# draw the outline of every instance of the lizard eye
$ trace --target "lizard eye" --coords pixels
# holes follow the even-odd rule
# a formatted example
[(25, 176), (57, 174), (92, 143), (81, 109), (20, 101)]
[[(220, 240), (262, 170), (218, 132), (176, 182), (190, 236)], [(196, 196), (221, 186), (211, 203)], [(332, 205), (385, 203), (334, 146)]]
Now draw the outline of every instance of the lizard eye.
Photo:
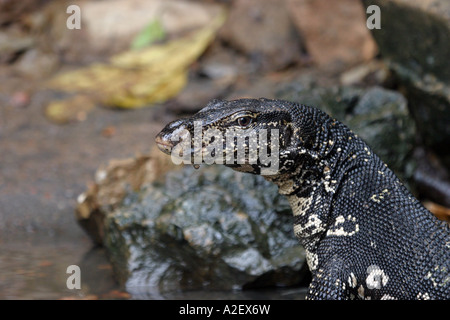
[(252, 122), (252, 118), (249, 116), (242, 116), (244, 117), (239, 117), (237, 120), (238, 125), (242, 127), (248, 127)]

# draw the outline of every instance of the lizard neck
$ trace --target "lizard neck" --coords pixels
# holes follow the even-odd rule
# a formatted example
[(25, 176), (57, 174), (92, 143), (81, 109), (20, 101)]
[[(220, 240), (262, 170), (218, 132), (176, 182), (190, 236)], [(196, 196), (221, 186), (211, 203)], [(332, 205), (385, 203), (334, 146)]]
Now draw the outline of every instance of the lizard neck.
[[(308, 264), (311, 270), (315, 270), (317, 266), (316, 250), (320, 241), (327, 231), (331, 213), (330, 209), (334, 191), (331, 181), (330, 175), (325, 175), (318, 172), (305, 171), (301, 172), (303, 173), (277, 184), (279, 188), (279, 193), (287, 196), (290, 205), (293, 213), (293, 225), (294, 233), (306, 251)], [(322, 170), (328, 172), (327, 165)]]
[(311, 270), (315, 270), (318, 262), (316, 253), (320, 240), (325, 236), (329, 226), (329, 221), (332, 221), (332, 203), (340, 183), (347, 171), (353, 166), (348, 160), (356, 151), (353, 146), (360, 144), (349, 144), (349, 140), (360, 140), (349, 130), (341, 130), (336, 139), (331, 129), (328, 135), (321, 139), (322, 143), (317, 144), (320, 148), (308, 153), (301, 154), (296, 160), (297, 165), (292, 172), (274, 177), (265, 177), (279, 186), (279, 193), (286, 196), (293, 211), (294, 223), (294, 233), (306, 251), (308, 264)]
[(306, 251), (308, 265), (312, 271), (317, 267), (316, 249), (320, 241), (327, 229), (327, 224), (329, 220), (330, 210), (335, 181), (331, 177), (331, 169), (328, 161), (310, 158), (305, 158), (298, 166), (292, 174), (274, 177), (264, 177), (268, 180), (277, 184), (279, 193), (286, 196), (293, 212), (294, 232), (296, 236)]

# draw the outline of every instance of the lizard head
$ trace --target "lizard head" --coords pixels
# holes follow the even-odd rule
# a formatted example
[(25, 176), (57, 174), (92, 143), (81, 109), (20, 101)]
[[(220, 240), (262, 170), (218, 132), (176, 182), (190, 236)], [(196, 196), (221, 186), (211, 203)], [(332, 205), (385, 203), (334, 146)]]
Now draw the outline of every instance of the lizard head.
[(156, 137), (156, 142), (160, 150), (170, 155), (175, 163), (189, 163), (197, 167), (201, 164), (223, 164), (236, 170), (267, 176), (275, 176), (293, 171), (299, 152), (302, 148), (306, 151), (314, 139), (312, 131), (307, 128), (299, 129), (293, 121), (301, 106), (293, 103), (279, 100), (261, 99), (240, 99), (231, 101), (219, 100), (212, 100), (207, 106), (191, 117), (170, 122)]

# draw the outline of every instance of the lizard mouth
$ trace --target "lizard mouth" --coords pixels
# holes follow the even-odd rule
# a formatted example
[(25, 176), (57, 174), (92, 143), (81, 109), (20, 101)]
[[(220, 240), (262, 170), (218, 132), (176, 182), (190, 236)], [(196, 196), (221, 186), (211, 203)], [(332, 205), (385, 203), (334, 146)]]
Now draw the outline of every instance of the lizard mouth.
[(161, 151), (169, 155), (170, 155), (174, 147), (174, 145), (170, 140), (166, 139), (162, 133), (161, 131), (156, 137), (155, 140), (156, 144)]
[[(183, 157), (183, 151), (188, 151), (188, 153), (192, 158), (196, 154), (201, 154), (205, 151), (204, 148), (195, 149), (191, 147), (185, 150), (181, 147), (179, 151), (175, 149), (179, 143), (183, 144), (183, 139), (181, 138), (175, 142), (170, 140), (171, 134), (166, 132), (162, 131), (155, 138), (156, 144), (161, 151), (169, 155), (176, 157)], [(190, 144), (190, 140), (186, 140), (189, 142)], [(175, 154), (172, 153), (175, 151)]]

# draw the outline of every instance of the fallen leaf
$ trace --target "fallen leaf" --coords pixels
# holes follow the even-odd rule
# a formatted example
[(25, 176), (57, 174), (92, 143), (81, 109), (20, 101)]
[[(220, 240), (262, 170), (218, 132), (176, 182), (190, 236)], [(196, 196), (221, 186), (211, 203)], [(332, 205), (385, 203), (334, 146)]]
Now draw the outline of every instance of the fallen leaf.
[[(72, 93), (83, 94), (96, 103), (100, 103), (106, 106), (126, 108), (137, 108), (168, 100), (178, 94), (187, 82), (187, 75), (188, 67), (195, 62), (213, 40), (218, 29), (223, 23), (225, 19), (225, 14), (223, 10), (209, 25), (180, 39), (173, 40), (161, 45), (155, 45), (138, 50), (131, 50), (111, 58), (109, 63), (98, 63), (82, 69), (65, 73), (55, 77), (48, 84), (49, 88)], [(80, 113), (81, 105), (77, 102), (69, 99), (64, 101), (52, 102), (47, 109), (47, 115), (57, 122), (66, 122), (77, 117)]]
[(423, 203), (426, 208), (431, 212), (439, 219), (445, 221), (450, 222), (450, 208), (446, 207), (430, 201), (426, 201)]

